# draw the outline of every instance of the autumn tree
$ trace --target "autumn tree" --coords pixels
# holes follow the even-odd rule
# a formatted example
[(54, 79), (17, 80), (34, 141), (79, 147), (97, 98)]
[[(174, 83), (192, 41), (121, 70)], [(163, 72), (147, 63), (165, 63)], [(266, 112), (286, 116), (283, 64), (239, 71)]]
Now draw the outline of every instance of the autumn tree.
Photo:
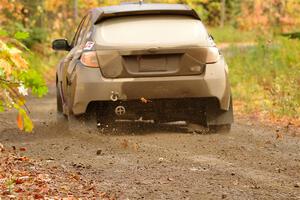
[(28, 23), (29, 27), (31, 22), (26, 17), (28, 11), (22, 2), (13, 2), (9, 0), (1, 0), (0, 9), (1, 16), (0, 39), (0, 112), (7, 110), (14, 109), (18, 111), (17, 120), (18, 127), (22, 130), (29, 132), (33, 130), (33, 125), (29, 115), (29, 111), (26, 107), (26, 101), (25, 97), (28, 95), (30, 91), (37, 96), (42, 96), (47, 92), (47, 88), (41, 75), (31, 68), (24, 57), (25, 54), (30, 54), (32, 53), (22, 42), (29, 38), (30, 33), (25, 31)]
[(270, 28), (275, 29), (276, 32), (282, 32), (292, 30), (296, 27), (299, 27), (300, 23), (300, 4), (299, 0), (253, 0), (249, 1), (243, 1), (241, 5), (241, 14), (238, 19), (238, 23), (241, 28), (246, 30), (252, 29), (269, 30)]

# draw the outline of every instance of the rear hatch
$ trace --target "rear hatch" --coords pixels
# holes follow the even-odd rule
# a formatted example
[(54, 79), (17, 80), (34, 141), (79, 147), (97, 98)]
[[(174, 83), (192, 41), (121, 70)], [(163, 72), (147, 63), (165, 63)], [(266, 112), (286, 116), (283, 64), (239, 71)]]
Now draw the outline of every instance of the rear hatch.
[(98, 59), (103, 77), (112, 78), (144, 77), (165, 76), (198, 75), (203, 73), (205, 66), (206, 50), (208, 46), (208, 34), (200, 20), (188, 16), (168, 15), (147, 15), (143, 16), (129, 16), (106, 19), (96, 26), (95, 39)]

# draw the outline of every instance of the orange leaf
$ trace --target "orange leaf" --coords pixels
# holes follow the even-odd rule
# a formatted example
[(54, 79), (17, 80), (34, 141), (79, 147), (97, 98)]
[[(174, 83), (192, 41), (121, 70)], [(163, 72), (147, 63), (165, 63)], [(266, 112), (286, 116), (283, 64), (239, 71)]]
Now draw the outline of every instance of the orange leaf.
[(141, 102), (146, 104), (152, 102), (151, 100), (147, 100), (147, 99), (143, 97), (139, 100), (143, 101)]
[(283, 134), (278, 132), (276, 135), (276, 139), (283, 139)]
[(18, 150), (23, 151), (25, 151), (28, 150), (24, 147), (22, 147)]
[(23, 128), (23, 120), (21, 115), (19, 112), (17, 119), (17, 124), (19, 129), (22, 130), (23, 130), (24, 126)]

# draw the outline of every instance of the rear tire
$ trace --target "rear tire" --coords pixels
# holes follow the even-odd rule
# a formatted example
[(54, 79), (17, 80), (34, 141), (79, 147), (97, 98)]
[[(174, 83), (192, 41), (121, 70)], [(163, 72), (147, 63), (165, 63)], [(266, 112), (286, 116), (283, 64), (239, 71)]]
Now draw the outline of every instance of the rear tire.
[(68, 122), (67, 117), (63, 112), (63, 104), (58, 85), (56, 83), (56, 96), (57, 106), (56, 123), (56, 132), (60, 134), (63, 133), (68, 132)]
[(63, 113), (63, 103), (61, 97), (59, 88), (57, 84), (56, 85), (56, 90), (57, 104), (57, 112), (59, 113)]
[(231, 124), (233, 123), (234, 119), (233, 114), (233, 110), (232, 97), (230, 97), (230, 103), (229, 108), (227, 111), (221, 110), (218, 105), (218, 104), (211, 102), (207, 104), (206, 111), (206, 119), (207, 127), (209, 128), (209, 132), (214, 133), (229, 133), (231, 130)]

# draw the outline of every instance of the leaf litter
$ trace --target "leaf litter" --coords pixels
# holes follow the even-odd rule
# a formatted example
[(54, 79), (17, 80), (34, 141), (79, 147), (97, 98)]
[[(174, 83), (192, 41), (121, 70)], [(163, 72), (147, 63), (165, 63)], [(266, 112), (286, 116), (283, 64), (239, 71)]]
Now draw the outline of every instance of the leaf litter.
[[(0, 143), (0, 198), (19, 199), (97, 199), (114, 199), (111, 194), (109, 194), (100, 190), (95, 182), (90, 180), (86, 180), (81, 174), (73, 170), (67, 170), (60, 166), (53, 166), (43, 165), (42, 163), (24, 156), (19, 156), (18, 151), (7, 149)], [(20, 151), (25, 150), (21, 148)]]

